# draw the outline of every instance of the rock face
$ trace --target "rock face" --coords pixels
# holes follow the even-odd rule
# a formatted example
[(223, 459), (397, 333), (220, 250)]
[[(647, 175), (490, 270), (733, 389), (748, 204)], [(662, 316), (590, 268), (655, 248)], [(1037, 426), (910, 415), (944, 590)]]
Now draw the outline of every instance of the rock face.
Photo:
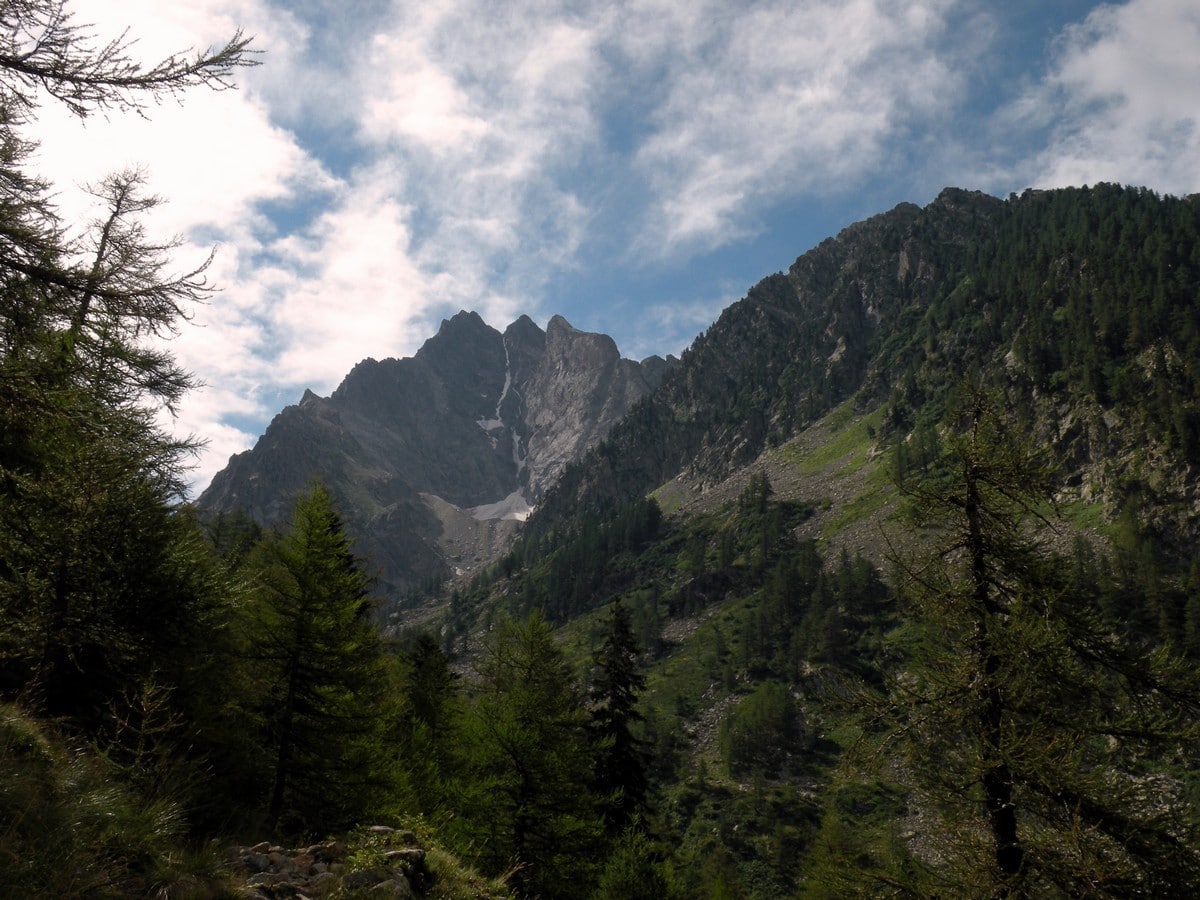
[(529, 491), (536, 501), (565, 466), (603, 438), (611, 426), (660, 381), (667, 364), (658, 357), (639, 363), (620, 357), (616, 344), (606, 335), (581, 332), (571, 327), (562, 317), (556, 316), (548, 324), (540, 364), (533, 369), (521, 389), (525, 399), (524, 420), (528, 428), (526, 465)]
[(261, 525), (272, 526), (286, 519), (293, 497), (319, 476), (334, 493), (352, 535), (385, 593), (399, 593), (424, 578), (472, 568), (495, 557), (564, 467), (597, 443), (637, 400), (652, 390), (675, 361), (654, 357), (639, 363), (621, 357), (611, 337), (576, 330), (559, 315), (550, 320), (545, 331), (524, 315), (502, 333), (487, 325), (477, 313), (459, 312), (411, 358), (361, 361), (328, 399), (309, 392), (277, 416), (253, 449), (234, 456), (198, 500), (199, 507), (212, 513), (242, 510)]

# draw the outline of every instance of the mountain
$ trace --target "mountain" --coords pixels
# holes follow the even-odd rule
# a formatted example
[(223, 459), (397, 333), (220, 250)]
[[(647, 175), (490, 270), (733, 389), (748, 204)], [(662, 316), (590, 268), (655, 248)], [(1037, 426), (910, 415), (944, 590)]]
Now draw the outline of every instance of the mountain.
[[(201, 505), (274, 522), (312, 475), (322, 475), (387, 589), (486, 560), (533, 505), (519, 537), (492, 565), (443, 587), (427, 608), (394, 608), (397, 703), (379, 707), (378, 736), (346, 746), (399, 776), (385, 808), (419, 811), (493, 875), (512, 871), (521, 837), (497, 848), (488, 835), (526, 835), (531, 809), (549, 856), (529, 865), (557, 897), (606, 885), (619, 897), (652, 883), (659, 896), (1067, 896), (1194, 895), (1200, 882), (1199, 768), (1200, 529), (1200, 203), (1101, 184), (999, 198), (950, 188), (924, 207), (904, 204), (847, 228), (748, 290), (673, 364), (623, 362), (610, 341), (553, 318), (544, 331), (522, 318), (500, 333), (469, 312), (454, 317), (410, 360), (363, 361), (328, 399), (306, 394), (212, 484)], [(24, 582), (44, 595), (41, 617), (13, 621), (31, 672), (44, 663), (40, 634), (86, 627), (87, 643), (62, 659), (74, 686), (126, 668), (145, 680), (114, 727), (157, 728), (150, 689), (165, 676), (200, 714), (176, 746), (199, 746), (198, 759), (231, 799), (263, 769), (287, 678), (268, 678), (283, 612), (269, 609), (311, 570), (306, 554), (231, 551), (209, 570), (183, 545), (166, 629), (157, 627), (162, 568), (142, 567), (145, 528), (127, 542), (130, 563), (104, 597), (146, 599), (96, 623), (92, 577), (113, 555), (104, 543), (86, 569), (65, 556)], [(34, 515), (10, 516), (10, 543), (53, 508), (41, 547), (89, 548), (130, 505), (96, 518), (87, 543), (72, 540), (75, 514), (107, 499), (88, 478), (67, 504), (51, 480)], [(227, 617), (214, 616), (207, 585), (225, 585), (227, 571), (265, 590), (230, 595)], [(296, 646), (312, 642), (325, 617), (292, 613)], [(142, 642), (163, 650), (138, 670), (122, 659)], [(132, 640), (111, 644), (95, 629), (115, 622)], [(180, 634), (205, 640), (180, 657)], [(358, 620), (365, 606), (338, 602)]]
[(533, 541), (587, 515), (604, 515), (668, 483), (689, 496), (702, 496), (843, 406), (877, 417), (872, 453), (892, 450), (900, 466), (936, 428), (956, 384), (971, 378), (1005, 391), (1016, 414), (1060, 461), (1063, 500), (1091, 504), (1111, 523), (1133, 502), (1145, 526), (1181, 552), (1200, 543), (1200, 329), (1197, 203), (1140, 189), (1101, 185), (999, 197), (949, 187), (924, 208), (908, 203), (855, 224), (800, 256), (787, 272), (767, 276), (727, 310), (677, 361), (621, 359), (611, 338), (577, 331), (559, 316), (544, 331), (524, 316), (499, 334), (473, 313), (456, 314), (412, 359), (361, 362), (328, 400), (309, 394), (279, 415), (253, 450), (235, 457), (199, 500), (212, 512), (241, 508), (262, 524), (274, 523), (313, 474), (329, 482), (387, 590), (403, 590), (426, 576), (471, 570), (502, 552), (531, 508), (539, 508), (527, 528)]
[(1146, 190), (1099, 184), (1091, 188), (1023, 192), (1005, 200), (949, 187), (924, 209), (908, 203), (849, 227), (798, 258), (789, 270), (763, 279), (694, 342), (662, 384), (546, 497), (530, 527), (540, 535), (587, 511), (598, 515), (675, 479), (701, 493), (800, 433), (846, 402), (861, 413), (880, 411), (876, 451), (899, 446), (901, 456), (940, 421), (955, 387), (965, 379), (1004, 391), (1014, 415), (1042, 439), (1059, 463), (1063, 498), (1099, 504), (1110, 522), (1134, 499), (1146, 524), (1179, 548), (1197, 546), (1200, 533), (1200, 301), (1200, 197), (1161, 197)]
[[(849, 227), (751, 288), (685, 351), (679, 364), (547, 492), (509, 554), (469, 586), (458, 585), (438, 634), (448, 651), (467, 659), (488, 654), (490, 623), (535, 614), (552, 622), (580, 672), (593, 665), (608, 621), (627, 615), (647, 685), (639, 707), (647, 769), (666, 813), (657, 824), (686, 896), (1071, 895), (1087, 882), (1098, 896), (1127, 896), (1135, 883), (1154, 895), (1200, 881), (1195, 754), (1179, 753), (1177, 722), (1195, 744), (1200, 623), (1200, 196), (1166, 198), (1144, 189), (1099, 185), (998, 197), (948, 188), (924, 208), (907, 203)], [(1013, 808), (1030, 873), (1019, 886), (991, 862), (1011, 841), (984, 811)], [(1170, 729), (1124, 728), (1125, 715), (1169, 694), (1186, 705), (1163, 715)], [(1005, 765), (1011, 798), (985, 803), (988, 778)], [(1164, 853), (1144, 853), (1155, 822), (1169, 823)], [(1177, 686), (1160, 687), (1156, 660), (1167, 660)], [(1004, 737), (977, 727), (999, 709)], [(970, 856), (981, 863), (969, 876), (956, 867)]]
[(196, 502), (210, 514), (241, 511), (263, 526), (275, 525), (287, 515), (292, 498), (317, 476), (329, 486), (385, 593), (403, 591), (423, 579), (470, 568), (497, 555), (564, 466), (600, 440), (637, 400), (650, 392), (677, 361), (653, 357), (641, 362), (623, 359), (611, 337), (576, 330), (561, 316), (552, 317), (544, 331), (524, 315), (501, 332), (487, 325), (476, 312), (458, 312), (410, 358), (361, 361), (327, 399), (306, 391), (299, 403), (280, 412), (253, 449), (234, 456)]

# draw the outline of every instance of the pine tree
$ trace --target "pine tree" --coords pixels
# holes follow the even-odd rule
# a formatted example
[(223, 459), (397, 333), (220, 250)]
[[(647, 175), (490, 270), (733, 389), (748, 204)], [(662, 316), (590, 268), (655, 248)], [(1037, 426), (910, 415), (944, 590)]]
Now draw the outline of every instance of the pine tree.
[(536, 612), (522, 623), (502, 619), (485, 641), (485, 656), (479, 667), (479, 692), (465, 724), (466, 776), (458, 826), (464, 844), (475, 848), (481, 865), (495, 873), (515, 868), (512, 882), (521, 893), (533, 896), (570, 896), (582, 884), (594, 881), (602, 825), (599, 804), (588, 787), (593, 764), (586, 732), (586, 714), (575, 679), (545, 620)]

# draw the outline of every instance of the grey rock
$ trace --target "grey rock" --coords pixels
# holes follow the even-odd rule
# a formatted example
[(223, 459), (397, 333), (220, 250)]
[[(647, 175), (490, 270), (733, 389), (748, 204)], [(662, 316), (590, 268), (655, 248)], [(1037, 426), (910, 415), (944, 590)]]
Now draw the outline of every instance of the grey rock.
[(621, 358), (612, 338), (575, 329), (559, 315), (550, 320), (545, 331), (523, 316), (500, 333), (474, 313), (462, 312), (446, 321), (412, 358), (360, 361), (328, 399), (306, 391), (298, 404), (281, 410), (252, 450), (234, 456), (196, 502), (207, 512), (230, 512), (239, 509), (264, 527), (285, 522), (295, 497), (318, 475), (327, 484), (380, 592), (397, 596), (426, 577), (472, 571), (507, 550), (519, 524), (511, 516), (536, 504), (564, 468), (600, 441), (631, 405), (654, 388), (673, 364), (654, 357), (641, 363)]
[(346, 874), (342, 879), (342, 886), (348, 890), (360, 890), (373, 887), (391, 879), (391, 875), (374, 869), (362, 869)]
[(240, 857), (240, 861), (243, 866), (251, 871), (260, 872), (267, 871), (270, 867), (270, 857), (264, 853), (258, 852), (247, 852)]
[(317, 896), (323, 896), (337, 890), (341, 882), (339, 876), (331, 872), (326, 871), (314, 875), (309, 879), (308, 886), (308, 890)]

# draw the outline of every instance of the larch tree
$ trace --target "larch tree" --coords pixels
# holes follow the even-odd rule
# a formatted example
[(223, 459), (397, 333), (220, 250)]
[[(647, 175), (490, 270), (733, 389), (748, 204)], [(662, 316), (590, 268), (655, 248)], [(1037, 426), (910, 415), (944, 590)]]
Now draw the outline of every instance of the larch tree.
[(1067, 589), (1068, 567), (1051, 552), (1046, 540), (1054, 526), (1047, 501), (1053, 481), (1035, 446), (998, 413), (998, 400), (972, 391), (956, 417), (948, 451), (929, 478), (910, 488), (919, 520), (930, 527), (933, 546), (915, 558), (898, 560), (899, 588), (906, 611), (907, 657), (889, 674), (887, 696), (870, 705), (867, 748), (905, 793), (914, 830), (903, 866), (863, 874), (917, 894), (1009, 897), (1175, 895), (1200, 890), (1200, 848), (1177, 765), (1193, 756), (1200, 736), (1198, 680), (1194, 668), (1164, 650), (1133, 643), (1104, 623), (1091, 601)]
[(114, 174), (95, 188), (102, 212), (94, 223), (63, 223), (51, 203), (50, 186), (26, 172), (26, 160), (35, 147), (22, 136), (43, 102), (61, 102), (80, 117), (123, 108), (143, 111), (192, 87), (226, 88), (238, 67), (252, 64), (247, 38), (238, 33), (221, 49), (172, 56), (146, 66), (132, 59), (129, 37), (98, 44), (58, 0), (2, 0), (0, 9), (0, 693), (92, 729), (137, 681), (148, 677), (184, 631), (203, 632), (203, 607), (215, 598), (198, 596), (189, 572), (174, 567), (183, 556), (175, 539), (189, 541), (171, 515), (182, 494), (182, 472), (192, 442), (174, 438), (159, 424), (158, 412), (173, 410), (193, 381), (157, 339), (172, 334), (209, 292), (203, 264), (177, 275), (171, 271), (174, 243), (150, 240), (140, 222), (157, 200), (146, 196), (137, 173)]

